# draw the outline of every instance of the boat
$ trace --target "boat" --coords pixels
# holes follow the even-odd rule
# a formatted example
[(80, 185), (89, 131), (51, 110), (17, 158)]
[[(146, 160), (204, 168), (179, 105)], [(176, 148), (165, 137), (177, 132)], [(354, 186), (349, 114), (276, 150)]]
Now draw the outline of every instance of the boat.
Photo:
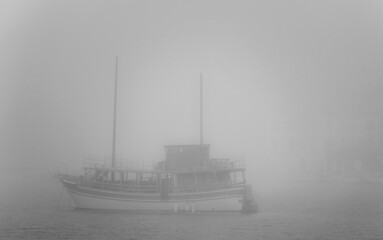
[[(132, 164), (121, 165), (116, 163), (115, 155), (116, 107), (117, 91), (115, 87), (114, 131), (112, 160), (110, 164), (91, 161), (84, 165), (82, 175), (59, 174), (59, 179), (69, 194), (75, 209), (104, 210), (135, 211), (182, 212), (226, 212), (235, 211), (247, 213), (252, 213), (258, 211), (253, 195), (252, 187), (246, 181), (245, 173), (246, 169), (241, 161), (236, 161), (228, 159), (216, 159), (210, 157), (210, 145), (203, 143), (202, 112), (202, 73), (201, 76), (201, 135), (199, 144), (181, 145), (164, 145), (165, 159), (157, 163), (150, 169), (143, 169)], [(116, 59), (116, 73), (117, 71), (117, 61)], [(117, 87), (117, 72), (116, 75), (116, 83)]]

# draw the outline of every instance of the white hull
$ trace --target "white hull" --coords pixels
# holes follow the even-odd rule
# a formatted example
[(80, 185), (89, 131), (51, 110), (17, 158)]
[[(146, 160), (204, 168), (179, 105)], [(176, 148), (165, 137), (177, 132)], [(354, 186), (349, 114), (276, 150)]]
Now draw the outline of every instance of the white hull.
[(241, 211), (243, 196), (230, 196), (212, 199), (194, 199), (190, 201), (157, 201), (159, 200), (152, 201), (132, 200), (92, 196), (67, 189), (76, 208), (83, 209), (106, 210), (140, 211), (157, 211), (180, 212), (185, 211), (189, 212), (212, 211)]

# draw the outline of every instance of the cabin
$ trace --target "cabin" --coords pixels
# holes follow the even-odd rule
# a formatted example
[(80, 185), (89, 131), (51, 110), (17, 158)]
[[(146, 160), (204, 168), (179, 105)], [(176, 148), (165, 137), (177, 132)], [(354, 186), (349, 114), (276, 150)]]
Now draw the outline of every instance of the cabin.
[(156, 169), (148, 170), (129, 168), (116, 168), (108, 166), (90, 166), (84, 167), (85, 172), (81, 179), (81, 185), (89, 187), (114, 191), (150, 193), (160, 193), (162, 198), (166, 199), (169, 193), (205, 191), (216, 190), (245, 185), (245, 168), (238, 167), (228, 159), (214, 159), (210, 158), (209, 145), (168, 145), (164, 147), (166, 155), (165, 161), (159, 163)]
[(214, 159), (210, 158), (210, 145), (202, 144), (197, 145), (168, 145), (164, 147), (165, 149), (166, 158), (164, 164), (164, 170), (173, 173), (175, 182), (175, 188), (180, 191), (211, 190), (228, 187), (238, 184), (245, 184), (244, 168), (238, 168), (228, 159)]
[(170, 145), (164, 146), (166, 155), (165, 166), (166, 170), (171, 171), (187, 170), (191, 170), (199, 167), (204, 165), (208, 161), (209, 157), (209, 145), (204, 144), (202, 145)]

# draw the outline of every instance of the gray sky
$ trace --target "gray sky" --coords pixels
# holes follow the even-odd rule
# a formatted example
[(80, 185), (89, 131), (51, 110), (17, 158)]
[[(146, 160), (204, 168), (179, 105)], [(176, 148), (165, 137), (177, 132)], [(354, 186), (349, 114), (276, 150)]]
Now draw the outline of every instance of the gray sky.
[(291, 137), (302, 136), (298, 143), (304, 144), (308, 138), (321, 138), (314, 148), (305, 153), (325, 155), (319, 146), (326, 145), (326, 139), (334, 137), (360, 139), (369, 138), (371, 133), (352, 127), (369, 121), (373, 123), (375, 147), (383, 141), (382, 114), (383, 4), (379, 1), (165, 1), (1, 1), (0, 6), (0, 109), (1, 172), (10, 177), (21, 170), (35, 172), (61, 170), (69, 165), (81, 165), (84, 156), (93, 154), (102, 158), (111, 154), (114, 71), (114, 57), (119, 56), (118, 120), (117, 155), (125, 158), (162, 159), (162, 144), (199, 143), (199, 73), (204, 73), (205, 103), (205, 142), (212, 144), (212, 153), (218, 156), (245, 155), (250, 166), (286, 153), (279, 149), (280, 155), (270, 156), (268, 149), (273, 152), (273, 142)]

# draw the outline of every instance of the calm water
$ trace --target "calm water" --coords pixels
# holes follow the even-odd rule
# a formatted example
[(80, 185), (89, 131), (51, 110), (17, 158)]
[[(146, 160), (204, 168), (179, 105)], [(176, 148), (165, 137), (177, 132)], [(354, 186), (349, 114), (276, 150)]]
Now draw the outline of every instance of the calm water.
[[(2, 189), (2, 195), (0, 199), (0, 239), (383, 239), (383, 186), (371, 184), (323, 184), (311, 185), (305, 184), (282, 188), (277, 191), (260, 191), (257, 195), (259, 205), (261, 210), (258, 214), (246, 215), (238, 213), (222, 214), (185, 214), (112, 213), (85, 211), (75, 211), (70, 209), (68, 195), (64, 192), (60, 198), (61, 185), (25, 188), (24, 191), (17, 191), (10, 188)], [(25, 184), (20, 181), (19, 185)]]

